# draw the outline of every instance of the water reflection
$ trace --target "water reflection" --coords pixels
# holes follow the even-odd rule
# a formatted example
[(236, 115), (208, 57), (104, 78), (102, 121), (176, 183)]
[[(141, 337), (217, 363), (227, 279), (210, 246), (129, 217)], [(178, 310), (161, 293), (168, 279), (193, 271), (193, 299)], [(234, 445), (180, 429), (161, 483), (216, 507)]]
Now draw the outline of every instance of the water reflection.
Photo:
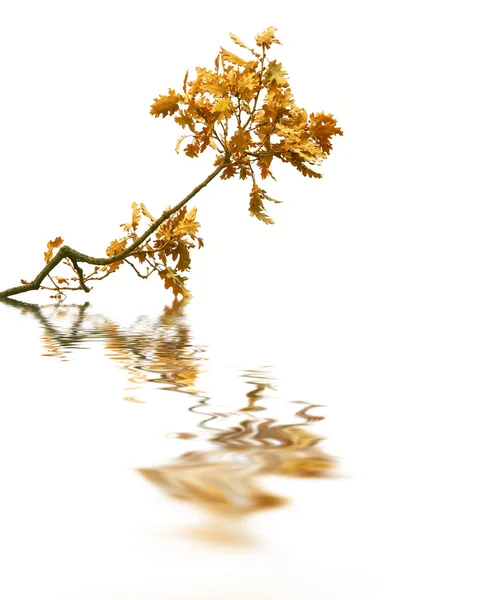
[[(89, 303), (81, 305), (51, 305), (41, 306), (10, 299), (0, 299), (5, 304), (16, 307), (22, 312), (33, 316), (41, 326), (41, 334), (44, 351), (41, 355), (55, 357), (61, 361), (68, 361), (72, 351), (90, 349), (101, 342), (107, 356), (128, 372), (128, 380), (134, 386), (127, 386), (126, 391), (141, 389), (141, 384), (148, 382), (159, 384), (163, 389), (192, 394), (199, 394), (194, 385), (202, 365), (204, 348), (195, 346), (191, 341), (190, 331), (183, 313), (184, 302), (175, 302), (170, 306), (166, 306), (157, 319), (140, 316), (127, 328), (121, 328), (114, 320), (102, 315), (92, 313)], [(139, 402), (139, 398), (128, 394), (124, 399)]]
[[(282, 421), (280, 409), (283, 403), (287, 409), (289, 401), (278, 396), (276, 383), (268, 368), (245, 370), (240, 374), (247, 390), (238, 407), (218, 406), (210, 396), (197, 389), (196, 383), (205, 363), (204, 348), (193, 343), (184, 310), (184, 302), (177, 302), (166, 308), (156, 320), (140, 316), (129, 328), (123, 328), (111, 319), (92, 313), (88, 303), (81, 306), (40, 306), (8, 299), (3, 302), (33, 316), (41, 325), (44, 354), (66, 361), (74, 350), (88, 349), (102, 342), (106, 355), (128, 373), (127, 400), (142, 403), (147, 386), (153, 385), (164, 390), (187, 393), (195, 398), (189, 411), (200, 416), (195, 431), (173, 432), (173, 436), (190, 441), (194, 438), (205, 438), (208, 449), (187, 451), (171, 463), (139, 469), (140, 474), (173, 497), (207, 509), (220, 515), (236, 516), (285, 504), (288, 499), (261, 488), (260, 479), (266, 475), (301, 477), (326, 477), (331, 471), (334, 462), (318, 445), (322, 439), (308, 426), (324, 418), (314, 413), (319, 405), (298, 401), (289, 424)], [(232, 390), (227, 390), (227, 397), (234, 397)]]
[(258, 373), (258, 382), (246, 393), (246, 404), (235, 413), (212, 413), (211, 417), (200, 422), (199, 426), (207, 429), (209, 421), (216, 421), (219, 425), (217, 432), (209, 438), (213, 445), (210, 450), (187, 452), (171, 464), (149, 469), (140, 469), (141, 473), (151, 481), (161, 486), (172, 496), (224, 514), (245, 514), (262, 509), (284, 505), (288, 500), (263, 489), (257, 484), (262, 475), (280, 475), (306, 477), (325, 477), (333, 466), (333, 460), (316, 445), (322, 439), (306, 427), (310, 423), (324, 418), (307, 412), (318, 405), (305, 404), (295, 415), (299, 419), (299, 424), (282, 424), (272, 418), (264, 418), (246, 414), (266, 409), (262, 406), (254, 404), (264, 400), (264, 390), (272, 384), (264, 382), (264, 373)]

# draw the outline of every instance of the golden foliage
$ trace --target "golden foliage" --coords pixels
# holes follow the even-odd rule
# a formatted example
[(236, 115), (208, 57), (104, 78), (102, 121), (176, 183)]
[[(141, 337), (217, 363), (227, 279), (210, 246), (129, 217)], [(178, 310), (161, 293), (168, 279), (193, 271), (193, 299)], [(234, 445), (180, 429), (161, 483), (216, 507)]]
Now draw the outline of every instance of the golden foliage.
[(315, 169), (326, 159), (332, 148), (331, 138), (343, 134), (332, 115), (322, 112), (308, 114), (306, 110), (296, 106), (288, 81), (288, 75), (280, 62), (268, 59), (268, 52), (274, 44), (281, 44), (275, 36), (276, 27), (269, 27), (255, 37), (256, 48), (251, 48), (231, 32), (231, 40), (250, 56), (246, 58), (221, 47), (213, 69), (196, 67), (196, 76), (190, 80), (186, 73), (182, 93), (177, 93), (171, 89), (153, 102), (150, 113), (156, 117), (170, 115), (187, 133), (178, 140), (176, 148), (177, 152), (184, 146), (185, 155), (196, 158), (209, 147), (216, 151), (215, 165), (226, 165), (220, 175), (223, 180), (237, 176), (241, 179), (252, 179), (249, 212), (267, 224), (274, 222), (266, 213), (263, 200), (269, 199), (257, 184), (256, 175), (258, 171), (261, 178), (274, 177), (271, 167), (274, 159), (290, 164), (306, 177), (321, 178), (322, 174)]
[[(290, 164), (306, 177), (321, 178), (322, 174), (317, 170), (332, 150), (332, 138), (343, 133), (332, 114), (323, 112), (308, 112), (296, 104), (289, 83), (288, 74), (281, 63), (267, 57), (273, 46), (281, 43), (275, 36), (276, 28), (272, 26), (255, 36), (256, 47), (251, 47), (231, 33), (231, 40), (237, 47), (238, 54), (221, 47), (212, 68), (196, 67), (194, 77), (185, 74), (181, 91), (170, 89), (153, 101), (150, 112), (155, 117), (172, 117), (185, 133), (177, 140), (176, 151), (183, 150), (188, 157), (197, 158), (209, 148), (216, 153), (214, 163), (222, 180), (238, 176), (241, 180), (250, 180), (249, 213), (267, 225), (275, 222), (267, 213), (265, 201), (275, 202), (258, 183), (258, 178), (275, 180), (273, 169), (275, 159)], [(144, 279), (156, 272), (173, 294), (188, 297), (185, 274), (190, 268), (190, 249), (204, 245), (198, 234), (199, 224), (196, 220), (196, 208), (187, 211), (185, 206), (168, 218), (149, 236), (137, 233), (141, 224), (148, 230), (156, 221), (145, 205), (133, 202), (130, 222), (121, 225), (124, 235), (108, 244), (106, 252), (111, 261), (104, 265), (104, 259), (92, 259), (95, 269), (90, 275), (83, 275), (75, 262), (66, 259), (63, 263), (75, 270), (75, 277), (50, 279), (54, 287), (41, 286), (61, 294), (65, 289), (85, 289), (86, 281), (105, 278), (126, 262)], [(53, 250), (63, 243), (62, 237), (49, 242), (44, 256), (47, 264), (52, 260)], [(212, 176), (194, 190), (193, 196), (211, 180)], [(142, 271), (130, 259), (134, 259), (146, 270)]]
[[(179, 294), (185, 298), (191, 296), (185, 285), (187, 278), (183, 273), (190, 269), (191, 260), (190, 255), (190, 249), (203, 247), (203, 240), (197, 235), (200, 225), (196, 220), (197, 210), (194, 206), (189, 211), (185, 205), (173, 215), (162, 223), (155, 232), (153, 241), (140, 244), (129, 256), (137, 260), (140, 265), (144, 264), (145, 272), (140, 271), (127, 257), (101, 268), (106, 274), (118, 269), (123, 262), (128, 262), (140, 277), (147, 278), (154, 273), (158, 273), (163, 282), (166, 289), (171, 289), (175, 297)], [(130, 222), (120, 226), (126, 234), (124, 238), (114, 240), (107, 248), (107, 255), (113, 257), (125, 250), (129, 243), (137, 242), (138, 236), (137, 231), (144, 219), (148, 221), (147, 227), (151, 225), (155, 220), (144, 204), (132, 203), (132, 218)]]

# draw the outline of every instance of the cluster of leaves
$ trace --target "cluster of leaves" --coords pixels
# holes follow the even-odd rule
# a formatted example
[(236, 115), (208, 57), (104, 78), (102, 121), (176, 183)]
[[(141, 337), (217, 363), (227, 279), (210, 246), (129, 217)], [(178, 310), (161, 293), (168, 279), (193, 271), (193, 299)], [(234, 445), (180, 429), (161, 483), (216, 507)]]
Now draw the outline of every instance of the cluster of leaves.
[[(190, 250), (196, 247), (201, 248), (204, 241), (197, 235), (200, 225), (196, 220), (197, 209), (194, 207), (189, 210), (184, 206), (160, 225), (155, 231), (151, 239), (138, 245), (129, 256), (102, 266), (95, 266), (92, 272), (83, 277), (84, 283), (95, 280), (101, 280), (118, 270), (123, 263), (129, 264), (139, 277), (146, 279), (155, 272), (161, 278), (166, 289), (171, 289), (175, 297), (179, 294), (186, 299), (190, 294), (185, 284), (187, 276), (183, 274), (190, 269), (191, 261)], [(137, 242), (139, 238), (138, 232), (146, 229), (156, 221), (144, 204), (132, 203), (132, 221), (120, 225), (124, 234), (110, 243), (106, 250), (107, 257), (115, 257), (125, 250), (128, 246)], [(81, 289), (79, 283), (80, 279), (78, 274), (71, 277), (49, 276), (52, 285), (41, 287), (56, 292), (51, 298), (62, 299), (64, 291)], [(52, 259), (54, 249), (60, 247), (64, 241), (58, 236), (55, 240), (48, 242), (48, 248), (44, 255), (46, 264)], [(62, 263), (76, 272), (75, 266), (71, 260), (65, 259)], [(136, 260), (137, 264), (132, 259)]]
[(243, 58), (221, 47), (216, 59), (214, 69), (197, 67), (195, 77), (191, 81), (186, 73), (181, 92), (169, 89), (167, 94), (155, 99), (151, 107), (151, 115), (162, 118), (170, 116), (187, 132), (177, 142), (176, 151), (182, 148), (188, 157), (197, 157), (210, 147), (216, 152), (215, 165), (225, 164), (220, 177), (226, 179), (237, 176), (241, 179), (251, 179), (249, 214), (267, 223), (273, 222), (266, 212), (264, 200), (274, 201), (258, 183), (256, 173), (263, 179), (273, 178), (272, 163), (276, 159), (293, 166), (305, 176), (319, 178), (323, 175), (314, 169), (328, 156), (332, 148), (331, 138), (343, 134), (332, 115), (322, 112), (308, 114), (306, 110), (296, 105), (289, 84), (287, 74), (280, 62), (268, 59), (268, 52), (274, 44), (281, 44), (275, 36), (276, 27), (270, 27), (255, 37), (256, 48), (251, 48), (231, 33), (232, 41), (245, 51), (247, 57)]
[[(182, 149), (188, 157), (197, 157), (210, 148), (215, 152), (215, 171), (172, 210), (168, 208), (157, 221), (142, 204), (132, 203), (132, 221), (122, 225), (124, 235), (110, 243), (107, 249), (107, 259), (96, 259), (64, 247), (63, 262), (75, 272), (73, 277), (51, 277), (50, 272), (59, 261), (55, 259), (54, 250), (62, 245), (63, 239), (58, 237), (48, 243), (45, 259), (48, 266), (38, 275), (36, 281), (49, 277), (49, 285), (22, 281), (25, 288), (13, 288), (3, 293), (18, 293), (31, 289), (49, 289), (55, 292), (54, 298), (63, 299), (65, 290), (82, 289), (89, 292), (86, 282), (105, 278), (118, 269), (122, 263), (128, 263), (140, 277), (145, 278), (156, 272), (173, 294), (188, 297), (185, 273), (190, 269), (190, 249), (204, 245), (198, 233), (195, 207), (188, 211), (185, 204), (217, 175), (224, 179), (238, 177), (251, 183), (249, 209), (251, 215), (267, 224), (274, 223), (266, 210), (265, 201), (280, 202), (268, 195), (259, 180), (275, 179), (272, 169), (275, 159), (291, 165), (306, 177), (321, 178), (322, 174), (316, 169), (331, 152), (333, 136), (343, 135), (333, 115), (322, 112), (310, 113), (296, 105), (288, 80), (288, 75), (281, 63), (268, 58), (271, 48), (281, 42), (275, 37), (276, 27), (269, 27), (255, 37), (256, 46), (252, 49), (232, 33), (230, 38), (244, 53), (244, 58), (222, 47), (217, 55), (213, 69), (199, 67), (191, 80), (187, 71), (180, 93), (172, 89), (152, 102), (151, 114), (156, 117), (172, 117), (184, 131), (176, 146), (177, 153)], [(78, 262), (96, 265), (91, 273), (85, 276)], [(147, 228), (144, 233), (138, 234), (143, 221)]]
[[(116, 271), (123, 262), (130, 264), (140, 278), (147, 278), (155, 272), (161, 278), (166, 289), (171, 289), (175, 297), (179, 294), (186, 298), (190, 295), (185, 285), (187, 278), (183, 273), (189, 271), (191, 263), (190, 250), (196, 247), (201, 248), (204, 241), (197, 235), (200, 225), (196, 220), (197, 209), (194, 207), (189, 210), (184, 206), (159, 226), (154, 233), (154, 239), (146, 242), (137, 247), (130, 256), (138, 261), (145, 269), (144, 273), (128, 258), (116, 261), (107, 266), (103, 266), (100, 270), (109, 273)], [(148, 222), (148, 226), (142, 227), (142, 231), (155, 222), (154, 218), (143, 203), (132, 203), (132, 219), (130, 223), (120, 225), (126, 235), (111, 242), (106, 251), (109, 257), (115, 256), (123, 251), (131, 243), (138, 241), (138, 231), (144, 217)]]

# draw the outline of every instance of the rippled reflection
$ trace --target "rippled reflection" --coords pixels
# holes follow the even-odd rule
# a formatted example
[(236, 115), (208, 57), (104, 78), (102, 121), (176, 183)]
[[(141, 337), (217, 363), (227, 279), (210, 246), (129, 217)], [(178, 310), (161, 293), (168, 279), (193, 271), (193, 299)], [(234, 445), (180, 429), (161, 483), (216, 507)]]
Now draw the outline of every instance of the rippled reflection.
[[(71, 351), (93, 347), (93, 343), (102, 343), (107, 356), (128, 372), (127, 400), (143, 403), (143, 392), (150, 383), (161, 389), (192, 394), (196, 403), (189, 409), (200, 416), (196, 431), (173, 432), (173, 436), (190, 441), (194, 438), (205, 438), (208, 449), (187, 451), (171, 463), (138, 470), (143, 476), (173, 497), (227, 515), (241, 515), (262, 509), (284, 505), (288, 500), (262, 488), (259, 481), (263, 475), (277, 475), (299, 477), (323, 477), (329, 475), (334, 462), (318, 445), (321, 440), (308, 426), (324, 418), (313, 412), (319, 405), (298, 401), (290, 423), (283, 423), (280, 414), (272, 415), (272, 409), (288, 406), (289, 400), (278, 397), (276, 384), (268, 368), (242, 371), (241, 376), (247, 389), (239, 407), (217, 406), (211, 397), (196, 388), (196, 382), (204, 363), (204, 348), (193, 344), (184, 311), (184, 302), (176, 302), (170, 307), (166, 307), (158, 319), (139, 317), (129, 328), (123, 328), (107, 317), (91, 313), (89, 305), (75, 306), (39, 306), (13, 300), (4, 302), (34, 316), (41, 325), (44, 354), (68, 361)], [(227, 390), (228, 397), (234, 397), (233, 390)]]
[[(263, 400), (263, 383), (259, 383), (247, 393), (247, 405), (239, 409), (239, 415), (214, 413), (212, 418), (219, 423), (220, 430), (209, 438), (214, 447), (209, 450), (188, 452), (171, 464), (149, 469), (140, 469), (141, 473), (151, 481), (161, 486), (172, 496), (227, 514), (243, 514), (266, 508), (284, 505), (287, 500), (275, 494), (261, 489), (257, 483), (261, 475), (280, 475), (306, 477), (326, 476), (333, 465), (332, 459), (316, 446), (321, 438), (306, 428), (309, 423), (323, 418), (307, 413), (314, 406), (306, 403), (296, 414), (299, 419), (299, 424), (280, 424), (274, 419), (246, 415), (250, 411), (264, 410), (264, 406), (254, 406), (256, 394), (258, 400)], [(199, 426), (207, 428), (207, 421), (202, 421)], [(230, 420), (237, 421), (230, 426)]]

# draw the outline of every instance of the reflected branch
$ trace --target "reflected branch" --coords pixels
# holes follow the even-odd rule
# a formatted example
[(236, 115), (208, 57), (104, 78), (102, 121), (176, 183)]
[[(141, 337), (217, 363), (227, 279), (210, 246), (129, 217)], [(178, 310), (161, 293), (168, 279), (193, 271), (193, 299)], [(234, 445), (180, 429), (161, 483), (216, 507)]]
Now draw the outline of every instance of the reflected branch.
[[(188, 393), (197, 400), (189, 409), (189, 415), (197, 415), (196, 433), (180, 432), (171, 435), (180, 439), (206, 438), (208, 449), (188, 451), (169, 464), (139, 469), (140, 473), (171, 496), (221, 515), (240, 516), (264, 509), (287, 504), (287, 499), (262, 488), (259, 481), (266, 475), (321, 478), (331, 476), (336, 462), (319, 447), (322, 437), (312, 431), (312, 426), (324, 418), (313, 413), (322, 405), (299, 400), (294, 402), (298, 405), (291, 423), (283, 423), (279, 413), (288, 401), (278, 397), (276, 382), (267, 367), (243, 371), (240, 376), (248, 387), (240, 408), (216, 407), (212, 398), (196, 389), (195, 384), (200, 373), (205, 349), (193, 343), (189, 326), (184, 315), (185, 300), (177, 301), (162, 311), (158, 318), (138, 317), (130, 327), (124, 329), (112, 319), (92, 312), (88, 303), (78, 306), (55, 305), (41, 306), (7, 298), (0, 298), (1, 302), (35, 318), (43, 331), (43, 343), (49, 355), (67, 360), (70, 352), (92, 347), (96, 343), (103, 343), (108, 357), (127, 371), (133, 390), (145, 391), (149, 382), (165, 390)], [(144, 400), (132, 397), (127, 399), (140, 403)], [(228, 389), (228, 398), (234, 395)]]
[(33, 317), (39, 323), (42, 333), (42, 341), (46, 354), (66, 361), (70, 352), (88, 348), (101, 341), (104, 345), (108, 357), (116, 362), (130, 374), (129, 378), (133, 383), (133, 378), (162, 385), (163, 389), (193, 394), (197, 393), (193, 386), (197, 378), (202, 360), (203, 349), (195, 346), (191, 343), (190, 330), (185, 321), (184, 309), (187, 300), (174, 300), (170, 306), (166, 306), (157, 319), (142, 317), (137, 318), (132, 326), (123, 330), (113, 319), (92, 312), (90, 304), (75, 305), (55, 304), (41, 306), (9, 298), (0, 298), (1, 302)]

